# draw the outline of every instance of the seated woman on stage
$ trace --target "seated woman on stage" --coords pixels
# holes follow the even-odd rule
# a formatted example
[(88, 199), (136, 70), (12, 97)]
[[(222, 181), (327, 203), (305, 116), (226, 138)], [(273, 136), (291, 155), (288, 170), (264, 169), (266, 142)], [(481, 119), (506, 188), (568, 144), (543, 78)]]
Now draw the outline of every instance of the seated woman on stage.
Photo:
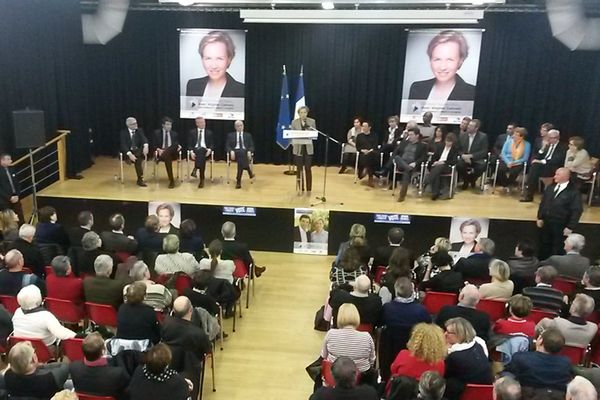
[[(456, 164), (459, 154), (456, 135), (453, 133), (449, 133), (445, 138), (443, 144), (439, 144), (436, 148), (430, 163), (428, 167), (430, 171), (429, 175), (425, 178), (425, 185), (430, 184), (431, 186), (431, 200), (437, 200), (441, 195), (441, 175), (447, 174), (452, 171), (452, 166)], [(442, 196), (442, 199), (448, 199), (450, 198), (449, 194)]]
[(342, 165), (339, 171), (339, 174), (343, 174), (346, 170), (348, 166), (354, 166), (354, 162), (356, 155), (356, 151), (357, 151), (355, 142), (356, 138), (361, 131), (362, 123), (360, 118), (356, 117), (353, 121), (353, 127), (348, 130), (346, 143), (343, 146)]
[(585, 143), (583, 138), (578, 136), (574, 136), (569, 139), (569, 144), (564, 166), (570, 170), (573, 176), (575, 174), (575, 183), (579, 188), (583, 182), (589, 180), (591, 177), (591, 173), (593, 166), (588, 152), (583, 148)]
[(368, 185), (372, 187), (374, 186), (373, 181), (373, 175), (379, 163), (378, 139), (376, 135), (371, 132), (371, 124), (365, 120), (362, 125), (362, 132), (356, 137), (356, 148), (359, 154), (358, 169), (358, 176), (361, 180), (364, 176), (368, 176)]
[[(446, 137), (448, 133), (447, 127), (444, 125), (440, 125), (435, 128), (433, 139), (432, 137), (428, 144), (428, 149), (430, 153), (435, 153), (438, 147), (442, 146), (443, 148)], [(456, 143), (456, 135), (454, 140)]]
[(529, 158), (531, 150), (531, 144), (524, 139), (527, 135), (527, 130), (521, 126), (514, 129), (512, 137), (508, 138), (503, 146), (500, 156), (500, 161), (498, 169), (497, 183), (502, 186), (508, 189), (515, 183), (517, 177), (524, 170), (524, 164)]

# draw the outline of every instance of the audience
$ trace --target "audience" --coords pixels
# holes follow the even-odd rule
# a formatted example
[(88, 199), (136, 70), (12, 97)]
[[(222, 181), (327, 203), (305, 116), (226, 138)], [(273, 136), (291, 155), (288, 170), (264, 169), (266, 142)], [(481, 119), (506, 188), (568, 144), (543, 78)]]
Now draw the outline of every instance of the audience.
[(590, 180), (592, 171), (594, 166), (588, 153), (584, 146), (585, 142), (583, 138), (579, 136), (573, 136), (569, 138), (568, 148), (565, 159), (564, 166), (569, 169), (571, 173), (575, 178), (575, 183), (577, 187), (581, 187), (582, 183)]
[(480, 293), (476, 286), (468, 284), (460, 292), (458, 300), (458, 305), (447, 305), (442, 308), (436, 318), (436, 323), (441, 327), (445, 327), (448, 320), (458, 317), (461, 317), (468, 321), (475, 330), (477, 336), (486, 341), (489, 339), (490, 325), (489, 317), (485, 312), (477, 310), (476, 307), (480, 300)]
[[(161, 311), (169, 309), (173, 300), (173, 294), (164, 285), (156, 283), (150, 279), (151, 276), (147, 265), (142, 261), (136, 261), (129, 271), (129, 276), (132, 281), (143, 283), (146, 287), (146, 292), (143, 303), (151, 307), (157, 311)], [(123, 290), (123, 295), (125, 295), (129, 285), (126, 285)]]
[[(366, 264), (361, 260), (360, 251), (357, 247), (353, 245), (345, 249), (340, 258), (339, 262), (332, 269), (330, 278), (332, 282), (332, 287), (334, 288), (346, 286), (357, 279), (361, 275), (367, 274), (368, 268)], [(361, 238), (357, 238), (353, 243), (363, 243)]]
[(79, 306), (84, 302), (83, 280), (73, 275), (70, 260), (67, 256), (56, 256), (52, 261), (51, 265), (53, 273), (47, 276), (46, 281), (47, 296), (52, 298), (71, 301)]
[(536, 287), (528, 287), (523, 289), (522, 294), (528, 297), (532, 300), (534, 308), (553, 312), (559, 314), (565, 308), (564, 297), (562, 292), (552, 287), (552, 284), (557, 276), (557, 272), (555, 268), (551, 266), (542, 266), (537, 269), (535, 276)]
[(513, 281), (509, 280), (510, 274), (510, 269), (507, 263), (501, 260), (493, 259), (489, 265), (489, 274), (491, 278), (491, 283), (482, 284), (479, 289), (481, 298), (488, 299), (499, 299), (506, 300), (512, 296), (514, 288)]
[(184, 295), (188, 297), (192, 303), (194, 307), (200, 307), (205, 309), (212, 315), (217, 315), (219, 303), (222, 307), (226, 318), (233, 317), (233, 311), (234, 303), (240, 295), (239, 290), (228, 282), (222, 279), (214, 278), (210, 272), (205, 270), (200, 270), (193, 275), (193, 288), (185, 288)]
[(160, 327), (155, 312), (153, 308), (143, 303), (146, 293), (147, 286), (141, 282), (135, 282), (128, 286), (125, 297), (126, 302), (119, 307), (117, 319), (117, 330), (116, 337), (123, 339), (134, 340), (148, 340), (153, 344), (159, 343), (160, 337)]
[(208, 251), (210, 259), (205, 258), (200, 260), (199, 265), (199, 270), (209, 270), (215, 278), (223, 279), (233, 284), (234, 279), (233, 274), (236, 268), (234, 262), (231, 260), (222, 260), (221, 257), (223, 249), (222, 241), (215, 239), (209, 244)]
[(476, 280), (486, 280), (489, 275), (489, 271), (488, 267), (493, 255), (495, 248), (494, 242), (488, 238), (480, 238), (476, 243), (474, 247), (474, 253), (465, 258), (459, 259), (454, 268), (457, 272), (461, 272), (465, 280), (473, 279)]
[(41, 278), (45, 277), (45, 271), (44, 269), (45, 265), (43, 257), (39, 247), (32, 243), (37, 229), (32, 225), (28, 224), (23, 224), (18, 230), (18, 238), (7, 248), (20, 251), (24, 259), (24, 266), (30, 268), (34, 274)]
[(19, 235), (19, 217), (12, 209), (8, 208), (0, 211), (0, 237), (2, 241), (7, 242), (12, 242), (18, 239)]
[(39, 288), (33, 285), (28, 285), (19, 291), (17, 297), (17, 301), (20, 307), (15, 311), (12, 320), (14, 328), (14, 335), (20, 337), (40, 339), (48, 346), (54, 345), (57, 341), (75, 337), (76, 333), (65, 327), (60, 324), (56, 317), (42, 306), (42, 296)]
[(110, 305), (117, 309), (123, 302), (123, 288), (126, 282), (110, 279), (113, 268), (113, 259), (107, 255), (99, 255), (96, 259), (94, 263), (95, 276), (89, 276), (85, 278), (83, 282), (85, 299), (89, 302), (101, 304)]
[(446, 382), (442, 375), (435, 371), (425, 371), (421, 376), (418, 386), (418, 394), (417, 399), (430, 400), (440, 400), (444, 399), (444, 395), (446, 388)]
[[(428, 257), (428, 262), (425, 274), (422, 281), (419, 286), (420, 290), (424, 291), (428, 289), (435, 292), (458, 293), (464, 285), (464, 281), (461, 273), (452, 269), (453, 260), (446, 250), (439, 250), (430, 257)], [(434, 270), (438, 271), (433, 277), (432, 274), (433, 269)]]
[(517, 243), (515, 249), (514, 256), (509, 257), (507, 261), (511, 272), (510, 278), (514, 284), (514, 293), (521, 293), (522, 289), (525, 287), (531, 286), (534, 282), (535, 273), (539, 264), (539, 260), (534, 255), (535, 252), (532, 243), (528, 240), (522, 240)]
[(493, 329), (494, 333), (504, 335), (524, 335), (533, 338), (535, 335), (535, 323), (526, 319), (530, 312), (533, 306), (530, 298), (517, 293), (508, 300), (508, 305), (509, 317), (505, 319), (500, 319), (495, 322)]
[[(439, 237), (435, 239), (434, 244), (430, 247), (428, 251), (420, 255), (416, 260), (416, 266), (413, 272), (416, 276), (416, 279), (419, 283), (423, 279), (426, 269), (429, 264), (431, 260), (432, 255), (439, 251), (449, 252), (452, 246), (448, 238), (443, 237)], [(432, 269), (432, 276), (438, 273), (437, 269)]]
[(82, 345), (82, 349), (84, 356), (84, 361), (71, 361), (69, 365), (69, 372), (76, 392), (81, 393), (98, 396), (112, 396), (119, 400), (126, 400), (125, 390), (129, 383), (129, 376), (123, 367), (115, 365), (114, 361), (106, 356), (106, 349), (104, 340), (100, 334), (96, 332), (92, 332), (84, 338)]
[(69, 246), (69, 239), (67, 233), (61, 225), (57, 223), (58, 218), (57, 216), (56, 209), (50, 206), (44, 206), (38, 210), (38, 223), (36, 226), (35, 239), (38, 244), (59, 244), (64, 252)]
[(565, 345), (575, 347), (586, 348), (591, 341), (595, 336), (598, 330), (598, 325), (585, 319), (594, 311), (595, 305), (594, 299), (584, 294), (577, 294), (572, 303), (569, 310), (570, 316), (567, 318), (558, 317), (554, 318), (543, 318), (536, 326), (536, 333), (540, 333), (549, 328), (555, 328), (561, 333), (565, 340)]
[(565, 340), (561, 333), (555, 328), (550, 328), (543, 331), (537, 338), (535, 342), (536, 351), (514, 353), (511, 361), (505, 368), (505, 372), (512, 374), (521, 384), (524, 399), (536, 398), (553, 400), (564, 399), (566, 387), (571, 379), (571, 362), (567, 357), (559, 354), (565, 344)]
[(204, 250), (205, 246), (202, 238), (198, 232), (197, 227), (195, 223), (192, 219), (186, 219), (181, 222), (179, 235), (180, 237), (180, 250), (183, 252), (191, 253), (199, 260), (204, 257)]
[(595, 311), (600, 310), (600, 266), (594, 265), (590, 266), (584, 274), (581, 283), (582, 287), (580, 286), (576, 289), (577, 291), (585, 294), (593, 298), (595, 303)]
[(357, 366), (351, 357), (340, 356), (333, 362), (332, 369), (332, 375), (335, 383), (335, 387), (322, 387), (310, 396), (309, 400), (379, 400), (379, 396), (374, 388), (368, 385), (364, 385), (356, 386)]
[(494, 383), (493, 392), (493, 400), (521, 400), (521, 386), (519, 382), (509, 376), (499, 377)]
[(571, 279), (581, 280), (584, 274), (590, 265), (590, 260), (586, 257), (581, 256), (580, 251), (585, 247), (585, 238), (583, 235), (575, 233), (570, 233), (564, 241), (564, 249), (566, 253), (565, 255), (554, 255), (543, 261), (541, 261), (539, 265), (549, 265), (554, 267), (559, 275), (567, 277)]
[(121, 252), (131, 254), (135, 252), (138, 246), (137, 242), (133, 237), (124, 235), (125, 219), (123, 215), (119, 213), (114, 213), (109, 218), (109, 225), (112, 231), (103, 231), (100, 236), (101, 237), (104, 250), (113, 253), (117, 253)]
[(162, 252), (163, 237), (165, 236), (159, 233), (159, 221), (157, 215), (147, 215), (144, 225), (145, 226), (138, 229), (135, 236), (138, 244), (138, 249), (142, 251), (146, 250), (153, 251), (158, 253)]
[(100, 254), (108, 254), (101, 249), (102, 245), (102, 241), (99, 235), (92, 231), (84, 234), (81, 241), (82, 245), (82, 250), (75, 249), (76, 259), (74, 263), (76, 267), (76, 275), (79, 276), (94, 275), (95, 273), (94, 265), (95, 261)]
[(94, 224), (94, 219), (93, 214), (89, 211), (81, 211), (78, 215), (77, 219), (78, 219), (79, 226), (68, 229), (67, 233), (69, 240), (71, 246), (80, 247), (82, 246), (82, 239), (85, 234), (92, 231), (91, 230)]
[(199, 269), (198, 263), (191, 253), (179, 253), (179, 238), (173, 234), (167, 234), (163, 240), (163, 249), (166, 254), (161, 254), (156, 258), (155, 265), (155, 272), (158, 274), (167, 274), (169, 275), (181, 272), (191, 276)]
[(35, 285), (39, 288), (41, 292), (45, 294), (46, 288), (44, 280), (36, 275), (23, 270), (24, 264), (23, 256), (19, 250), (13, 249), (5, 253), (4, 260), (5, 268), (0, 270), (0, 295), (16, 296), (19, 291), (24, 287), (31, 284)]
[(255, 277), (260, 277), (265, 272), (266, 268), (257, 265), (251, 255), (247, 244), (236, 240), (236, 227), (234, 223), (230, 221), (226, 221), (222, 226), (221, 233), (223, 237), (223, 250), (222, 257), (223, 259), (232, 260), (241, 259), (248, 268), (252, 263)]
[(393, 251), (388, 263), (388, 267), (380, 282), (381, 288), (378, 295), (381, 297), (384, 304), (392, 300), (395, 292), (394, 286), (398, 278), (403, 277), (412, 278), (411, 266), (412, 268), (411, 259), (411, 254), (407, 249), (400, 247)]
[(565, 400), (597, 400), (598, 397), (596, 388), (594, 386), (590, 381), (585, 378), (580, 376), (576, 376), (567, 386), (566, 395)]
[(349, 240), (345, 242), (340, 243), (336, 256), (335, 263), (337, 265), (345, 251), (350, 247), (356, 247), (360, 254), (360, 259), (363, 265), (367, 265), (370, 258), (371, 254), (366, 237), (366, 229), (364, 225), (360, 224), (352, 224), (349, 234)]
[(387, 266), (390, 257), (393, 251), (397, 248), (401, 246), (404, 239), (404, 230), (399, 227), (393, 227), (388, 230), (387, 237), (388, 244), (384, 246), (380, 246), (376, 248), (373, 257), (373, 267), (375, 268), (379, 266)]
[(435, 371), (442, 375), (445, 373), (445, 360), (447, 353), (447, 348), (443, 330), (436, 324), (420, 323), (414, 326), (407, 344), (407, 349), (401, 350), (396, 357), (390, 368), (392, 376), (408, 376), (420, 381), (423, 373), (427, 371)]
[(371, 281), (367, 275), (359, 275), (351, 285), (353, 290), (349, 292), (343, 288), (339, 288), (332, 290), (329, 299), (329, 303), (332, 309), (334, 325), (337, 318), (338, 311), (341, 305), (345, 303), (349, 303), (353, 304), (357, 307), (360, 317), (361, 324), (370, 324), (374, 326), (378, 321), (382, 306), (381, 298), (376, 293), (370, 293), (371, 285)]

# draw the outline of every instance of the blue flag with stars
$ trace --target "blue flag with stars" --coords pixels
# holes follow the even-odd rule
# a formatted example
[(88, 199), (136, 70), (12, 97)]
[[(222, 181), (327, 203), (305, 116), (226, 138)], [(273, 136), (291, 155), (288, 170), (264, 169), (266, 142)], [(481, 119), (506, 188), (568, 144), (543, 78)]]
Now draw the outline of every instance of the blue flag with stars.
[(276, 129), (276, 141), (279, 146), (283, 149), (287, 149), (289, 147), (290, 141), (289, 139), (283, 139), (283, 131), (289, 129), (291, 121), (290, 114), (289, 92), (287, 79), (285, 65), (283, 66), (282, 83), (280, 101), (279, 115), (277, 124)]

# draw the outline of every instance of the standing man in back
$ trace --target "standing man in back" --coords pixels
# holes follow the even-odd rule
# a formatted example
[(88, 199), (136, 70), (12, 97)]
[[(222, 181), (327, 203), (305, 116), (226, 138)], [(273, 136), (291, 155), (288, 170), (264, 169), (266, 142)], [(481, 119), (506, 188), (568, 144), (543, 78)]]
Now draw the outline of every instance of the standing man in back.
[(0, 166), (2, 170), (0, 173), (0, 211), (9, 208), (15, 212), (19, 218), (19, 223), (25, 223), (21, 202), (20, 204), (20, 190), (19, 179), (11, 168), (12, 162), (11, 154), (3, 153), (0, 156)]

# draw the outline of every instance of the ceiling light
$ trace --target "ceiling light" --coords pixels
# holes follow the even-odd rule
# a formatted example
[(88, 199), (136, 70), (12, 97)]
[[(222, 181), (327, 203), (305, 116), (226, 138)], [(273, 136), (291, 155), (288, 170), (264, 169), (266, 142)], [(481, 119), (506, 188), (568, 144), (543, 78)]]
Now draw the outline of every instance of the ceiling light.
[(333, 10), (335, 7), (334, 3), (329, 1), (325, 1), (327, 2), (322, 2), (322, 8), (325, 10)]
[(195, 0), (178, 0), (178, 3), (182, 6), (190, 6), (194, 4), (195, 2)]

